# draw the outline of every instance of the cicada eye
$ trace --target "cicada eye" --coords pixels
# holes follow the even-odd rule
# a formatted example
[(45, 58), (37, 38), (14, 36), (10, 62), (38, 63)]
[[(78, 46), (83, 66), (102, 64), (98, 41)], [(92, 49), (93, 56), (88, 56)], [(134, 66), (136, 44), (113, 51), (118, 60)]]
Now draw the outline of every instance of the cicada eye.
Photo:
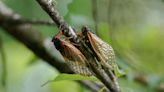
[(52, 39), (52, 41), (54, 44), (56, 49), (59, 50), (60, 50), (61, 46), (61, 42), (59, 38), (55, 37)]

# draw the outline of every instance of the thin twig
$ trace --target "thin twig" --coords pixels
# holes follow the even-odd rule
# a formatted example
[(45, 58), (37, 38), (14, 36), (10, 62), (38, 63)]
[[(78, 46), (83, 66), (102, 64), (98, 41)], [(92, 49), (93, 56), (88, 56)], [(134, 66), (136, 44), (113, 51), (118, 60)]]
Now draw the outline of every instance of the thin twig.
[(14, 25), (27, 24), (41, 25), (52, 26), (56, 26), (56, 24), (52, 21), (43, 20), (33, 19), (32, 20), (26, 19), (20, 18), (22, 19), (17, 19), (11, 20), (13, 19), (8, 19), (6, 22), (10, 23)]

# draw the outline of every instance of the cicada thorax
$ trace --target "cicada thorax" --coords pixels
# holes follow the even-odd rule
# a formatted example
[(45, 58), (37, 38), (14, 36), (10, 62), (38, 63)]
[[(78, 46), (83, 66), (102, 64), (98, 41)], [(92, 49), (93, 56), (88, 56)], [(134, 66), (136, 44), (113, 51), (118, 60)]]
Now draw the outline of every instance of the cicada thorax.
[(91, 76), (92, 74), (90, 71), (86, 62), (86, 58), (85, 57), (80, 51), (81, 50), (79, 50), (73, 45), (68, 41), (63, 40), (59, 39), (61, 38), (55, 37), (53, 40), (55, 46), (58, 51), (59, 49), (60, 54), (61, 53), (69, 67), (70, 67), (71, 70), (78, 74), (80, 74), (86, 76)]
[(115, 56), (114, 51), (112, 47), (97, 36), (91, 32), (85, 27), (82, 29), (82, 34), (86, 44), (88, 45), (90, 49), (94, 52), (97, 59), (103, 67), (108, 68), (110, 68), (112, 70), (114, 69), (115, 61)]

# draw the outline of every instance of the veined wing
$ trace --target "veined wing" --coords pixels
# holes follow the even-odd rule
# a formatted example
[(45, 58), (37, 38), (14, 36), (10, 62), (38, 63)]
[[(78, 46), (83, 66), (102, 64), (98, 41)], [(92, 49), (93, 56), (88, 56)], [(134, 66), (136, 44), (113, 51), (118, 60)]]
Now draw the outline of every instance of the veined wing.
[(100, 60), (105, 61), (103, 62), (108, 64), (114, 69), (115, 60), (115, 56), (113, 48), (108, 44), (102, 40), (94, 34), (88, 31), (88, 33), (87, 33), (89, 41), (92, 47), (96, 54), (99, 58)]

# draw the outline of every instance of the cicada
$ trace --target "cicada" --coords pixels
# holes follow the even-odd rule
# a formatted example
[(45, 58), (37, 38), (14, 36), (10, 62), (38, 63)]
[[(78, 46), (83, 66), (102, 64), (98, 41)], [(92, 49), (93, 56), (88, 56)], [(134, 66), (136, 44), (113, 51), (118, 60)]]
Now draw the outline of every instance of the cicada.
[(112, 47), (97, 36), (93, 33), (90, 31), (89, 30), (87, 27), (83, 27), (82, 30), (82, 36), (84, 41), (85, 39), (85, 42), (95, 54), (99, 62), (102, 66), (102, 67), (107, 68), (111, 70), (114, 70), (115, 64), (116, 66), (115, 59), (115, 55), (114, 51)]
[(70, 67), (71, 70), (78, 74), (86, 76), (91, 76), (92, 74), (90, 70), (89, 71), (89, 67), (86, 62), (87, 61), (85, 57), (81, 52), (80, 50), (79, 50), (73, 45), (68, 41), (60, 39), (59, 37), (54, 37), (53, 40), (52, 40), (57, 50), (61, 53), (69, 67)]
[(115, 61), (115, 55), (114, 51), (112, 47), (97, 36), (90, 31), (87, 27), (83, 27), (82, 30), (82, 36), (81, 36), (86, 45), (88, 45), (88, 46), (92, 51), (101, 65), (104, 70), (110, 78), (111, 78), (115, 85), (116, 85), (117, 89), (120, 89), (118, 84), (117, 79), (115, 76), (119, 77), (120, 76), (124, 74), (119, 70), (117, 65)]

